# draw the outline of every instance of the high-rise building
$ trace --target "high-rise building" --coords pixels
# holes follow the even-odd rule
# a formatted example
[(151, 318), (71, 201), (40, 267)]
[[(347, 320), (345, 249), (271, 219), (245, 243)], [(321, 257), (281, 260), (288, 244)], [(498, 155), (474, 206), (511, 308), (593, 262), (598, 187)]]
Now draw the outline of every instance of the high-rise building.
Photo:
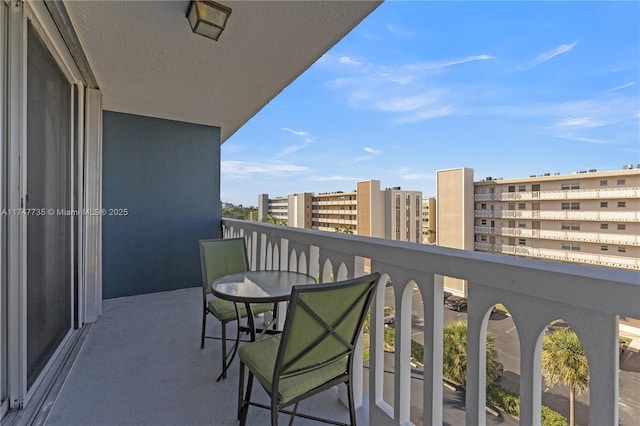
[[(552, 260), (640, 270), (640, 169), (627, 166), (621, 170), (601, 172), (591, 170), (565, 175), (547, 173), (526, 178), (507, 179), (489, 177), (473, 182), (473, 169), (463, 168), (437, 172), (437, 240), (439, 245), (456, 248)], [(454, 290), (464, 292), (464, 288), (454, 286)]]
[[(337, 192), (318, 194), (314, 194), (311, 201), (312, 209), (312, 218), (309, 229), (313, 229), (334, 232), (356, 233), (357, 227), (357, 200), (356, 191), (349, 192), (337, 191)], [(296, 226), (290, 221), (288, 226)]]
[(399, 187), (380, 189), (380, 180), (358, 181), (356, 191), (346, 192), (340, 191), (328, 193), (314, 194), (308, 193), (292, 194), (287, 197), (269, 198), (267, 194), (260, 194), (258, 200), (259, 216), (260, 220), (266, 221), (270, 215), (275, 219), (289, 226), (335, 232), (340, 232), (412, 242), (422, 242), (422, 192), (403, 190)]
[(288, 204), (289, 202), (287, 197), (268, 198), (268, 194), (260, 194), (258, 197), (258, 220), (264, 222), (268, 221), (270, 215), (276, 221), (285, 223), (288, 222), (288, 213), (289, 209)]
[(423, 197), (422, 204), (422, 244), (435, 244), (436, 239), (435, 235), (436, 225), (436, 197)]
[(384, 189), (385, 227), (385, 231), (384, 238), (400, 241), (414, 242), (418, 243), (422, 243), (422, 193), (419, 191), (405, 191), (398, 187)]

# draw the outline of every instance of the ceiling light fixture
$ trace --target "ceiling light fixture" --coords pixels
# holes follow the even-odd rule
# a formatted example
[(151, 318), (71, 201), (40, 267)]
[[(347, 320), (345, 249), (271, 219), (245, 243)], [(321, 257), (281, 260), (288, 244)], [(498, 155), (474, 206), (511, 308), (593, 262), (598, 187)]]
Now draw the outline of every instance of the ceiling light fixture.
[(225, 27), (232, 10), (228, 7), (213, 1), (205, 0), (192, 0), (187, 16), (193, 32), (217, 41)]

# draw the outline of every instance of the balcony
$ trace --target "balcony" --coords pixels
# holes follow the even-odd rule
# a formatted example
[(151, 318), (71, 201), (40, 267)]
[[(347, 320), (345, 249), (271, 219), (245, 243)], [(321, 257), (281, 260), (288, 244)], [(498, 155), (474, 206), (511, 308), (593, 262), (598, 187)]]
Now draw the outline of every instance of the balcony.
[(474, 214), (476, 218), (494, 218), (517, 219), (563, 220), (601, 221), (606, 222), (640, 222), (640, 212), (634, 211), (591, 211), (569, 210), (506, 210), (502, 209), (500, 210), (475, 210)]
[[(541, 401), (540, 347), (545, 325), (558, 317), (570, 323), (578, 334), (589, 357), (592, 385), (589, 396), (590, 424), (618, 424), (619, 357), (618, 352), (618, 316), (640, 318), (640, 288), (635, 271), (553, 263), (356, 236), (292, 228), (253, 222), (223, 219), (225, 236), (247, 236), (252, 269), (296, 269), (327, 280), (333, 272), (337, 280), (363, 273), (368, 266), (384, 274), (372, 306), (369, 368), (358, 365), (355, 385), (359, 424), (410, 424), (419, 409), (424, 424), (443, 424), (442, 347), (443, 304), (443, 282), (440, 275), (468, 280), (469, 305), (468, 310), (469, 337), (466, 402), (466, 425), (485, 425), (484, 338), (491, 309), (496, 302), (507, 306), (518, 329), (520, 344), (520, 380), (521, 410), (520, 424), (540, 424)], [(199, 349), (201, 295), (199, 287), (103, 301), (103, 317), (83, 330), (77, 345), (82, 347), (64, 383), (52, 386), (62, 390), (43, 403), (41, 411), (30, 420), (52, 426), (96, 424), (201, 424), (234, 425), (238, 370), (234, 364), (226, 381), (214, 383), (219, 370), (219, 343), (209, 340), (204, 350)], [(421, 400), (412, 399), (410, 352), (412, 296), (417, 286), (424, 308), (425, 361)], [(308, 412), (346, 422), (349, 414), (334, 392), (317, 395), (300, 407)], [(383, 352), (384, 284), (394, 289), (396, 312), (396, 348), (393, 354)], [(268, 424), (268, 411), (253, 408), (249, 414), (249, 424)], [(208, 334), (219, 335), (219, 325), (210, 320)], [(385, 402), (383, 389), (393, 388), (392, 403)], [(258, 390), (255, 394), (264, 401), (266, 395)], [(390, 364), (395, 374), (386, 374)], [(310, 424), (299, 418), (295, 424)]]
[(640, 188), (634, 187), (630, 188), (605, 188), (591, 189), (569, 190), (545, 191), (521, 192), (487, 193), (476, 193), (474, 197), (475, 201), (505, 201), (520, 200), (524, 201), (553, 200), (558, 200), (591, 199), (595, 200), (604, 199), (615, 199), (640, 198)]
[[(517, 327), (520, 346), (520, 383), (521, 407), (520, 424), (540, 424), (542, 381), (540, 366), (540, 352), (545, 325), (559, 317), (571, 324), (581, 340), (589, 359), (592, 384), (589, 395), (589, 423), (594, 424), (618, 424), (618, 367), (618, 316), (640, 318), (640, 287), (636, 271), (534, 260), (372, 238), (280, 227), (252, 222), (223, 219), (225, 237), (246, 235), (249, 242), (252, 267), (258, 269), (285, 269), (302, 271), (327, 281), (331, 275), (339, 279), (361, 274), (370, 269), (383, 273), (380, 287), (372, 306), (369, 369), (365, 370), (368, 381), (368, 393), (363, 393), (362, 381), (355, 381), (372, 424), (408, 424), (412, 410), (410, 348), (411, 335), (412, 295), (417, 286), (423, 306), (425, 354), (424, 377), (420, 407), (424, 424), (443, 424), (443, 403), (442, 374), (443, 276), (468, 280), (468, 310), (469, 340), (467, 364), (466, 424), (485, 425), (485, 391), (484, 338), (490, 313), (495, 303), (501, 303), (508, 308)], [(394, 291), (396, 314), (396, 345), (392, 363), (395, 374), (390, 378), (385, 373), (383, 342), (384, 288), (387, 281)], [(390, 384), (384, 380), (393, 380), (392, 404), (384, 400), (384, 389)]]
[[(104, 300), (102, 318), (92, 326), (87, 326), (79, 340), (83, 346), (54, 404), (45, 402), (44, 407), (31, 422), (21, 418), (18, 424), (45, 424), (49, 426), (93, 425), (237, 425), (235, 410), (237, 400), (239, 367), (236, 359), (226, 379), (216, 383), (215, 379), (220, 371), (220, 342), (215, 340), (208, 340), (204, 349), (200, 350), (202, 295), (200, 287), (180, 290)], [(330, 392), (316, 396), (299, 406), (307, 412), (345, 422), (349, 420), (348, 409)], [(248, 424), (269, 424), (269, 411), (255, 408), (249, 411)], [(208, 335), (220, 335), (219, 321), (208, 321)], [(357, 413), (362, 425), (367, 423), (367, 413), (361, 408)], [(253, 393), (261, 403), (268, 403), (264, 392), (258, 391)], [(298, 417), (296, 424), (311, 424)], [(228, 331), (232, 336), (236, 331), (232, 325)]]
[(476, 234), (496, 235), (518, 237), (535, 238), (555, 240), (574, 241), (608, 244), (633, 245), (632, 246), (640, 245), (640, 236), (632, 234), (601, 233), (595, 232), (560, 231), (520, 228), (498, 227), (482, 226), (475, 226), (474, 230)]
[(584, 253), (566, 250), (559, 250), (543, 248), (535, 248), (528, 246), (497, 244), (479, 242), (474, 245), (475, 250), (488, 252), (537, 258), (563, 262), (577, 262), (594, 265), (635, 270), (640, 270), (640, 259), (629, 257)]
[(357, 204), (357, 200), (355, 198), (353, 199), (338, 199), (337, 197), (334, 199), (329, 200), (313, 201), (312, 205), (317, 206), (315, 205), (324, 206), (340, 206), (349, 205), (354, 206)]

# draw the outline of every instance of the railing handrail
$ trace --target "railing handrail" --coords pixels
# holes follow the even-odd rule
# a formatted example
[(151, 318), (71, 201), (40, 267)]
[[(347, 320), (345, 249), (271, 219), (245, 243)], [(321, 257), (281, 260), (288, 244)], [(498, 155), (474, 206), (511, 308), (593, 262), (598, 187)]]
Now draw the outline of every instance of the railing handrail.
[[(640, 318), (640, 276), (638, 272), (629, 270), (524, 258), (397, 241), (378, 238), (296, 228), (233, 219), (223, 218), (223, 223), (230, 225), (236, 224), (247, 231), (265, 233), (277, 238), (292, 240), (299, 244), (321, 247), (335, 253), (342, 253), (348, 256), (356, 255), (381, 261), (415, 273), (437, 274), (466, 280), (502, 290), (518, 293), (525, 296), (537, 297), (606, 313), (629, 317)], [(385, 259), (378, 259), (381, 252), (385, 252)]]
[[(467, 368), (465, 407), (467, 424), (485, 425), (486, 379), (484, 360), (486, 328), (491, 309), (497, 303), (505, 303), (517, 328), (520, 345), (520, 421), (526, 424), (541, 424), (540, 355), (544, 328), (552, 320), (562, 318), (570, 324), (583, 343), (588, 358), (591, 381), (599, 384), (589, 388), (589, 416), (593, 424), (618, 424), (619, 359), (618, 346), (618, 316), (640, 318), (640, 275), (635, 271), (515, 257), (336, 233), (295, 228), (223, 218), (225, 236), (247, 235), (250, 242), (252, 262), (259, 268), (282, 268), (320, 274), (321, 279), (328, 280), (331, 272), (336, 279), (348, 278), (349, 274), (360, 274), (366, 269), (368, 257), (372, 269), (388, 276), (395, 295), (396, 329), (393, 382), (394, 386), (393, 407), (384, 401), (385, 369), (383, 311), (386, 294), (378, 291), (371, 310), (368, 408), (372, 423), (409, 424), (411, 411), (410, 350), (413, 289), (418, 286), (424, 310), (424, 338), (431, 349), (424, 352), (423, 413), (424, 423), (442, 424), (443, 319), (442, 304), (444, 280), (437, 279), (439, 275), (468, 280), (467, 335)], [(362, 377), (353, 377), (354, 394), (363, 397)], [(362, 374), (362, 363), (358, 360), (353, 374)], [(382, 280), (378, 287), (385, 288)]]

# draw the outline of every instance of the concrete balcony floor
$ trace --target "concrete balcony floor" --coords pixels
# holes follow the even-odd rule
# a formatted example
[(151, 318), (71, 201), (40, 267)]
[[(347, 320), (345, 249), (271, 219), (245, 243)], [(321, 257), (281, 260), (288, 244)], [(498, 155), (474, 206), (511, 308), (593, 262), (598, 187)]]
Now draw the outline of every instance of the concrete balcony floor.
[[(221, 346), (218, 340), (207, 339), (204, 349), (200, 349), (200, 338), (202, 295), (200, 287), (181, 290), (106, 300), (103, 304), (103, 314), (90, 330), (53, 406), (44, 408), (50, 411), (45, 423), (50, 426), (97, 425), (237, 425), (236, 417), (239, 365), (236, 358), (225, 380), (215, 381), (221, 370)], [(333, 389), (300, 403), (298, 411), (329, 418), (348, 423), (348, 410), (338, 399)], [(251, 406), (247, 423), (257, 425), (269, 424), (269, 411)], [(256, 380), (254, 388), (254, 399), (267, 404), (267, 396)], [(220, 324), (210, 316), (208, 323), (208, 335), (220, 335)], [(367, 412), (362, 407), (358, 412), (359, 424), (368, 424)], [(296, 425), (318, 424), (298, 417), (294, 420)], [(280, 423), (288, 422), (289, 415), (280, 414)], [(235, 325), (227, 330), (235, 337)]]

